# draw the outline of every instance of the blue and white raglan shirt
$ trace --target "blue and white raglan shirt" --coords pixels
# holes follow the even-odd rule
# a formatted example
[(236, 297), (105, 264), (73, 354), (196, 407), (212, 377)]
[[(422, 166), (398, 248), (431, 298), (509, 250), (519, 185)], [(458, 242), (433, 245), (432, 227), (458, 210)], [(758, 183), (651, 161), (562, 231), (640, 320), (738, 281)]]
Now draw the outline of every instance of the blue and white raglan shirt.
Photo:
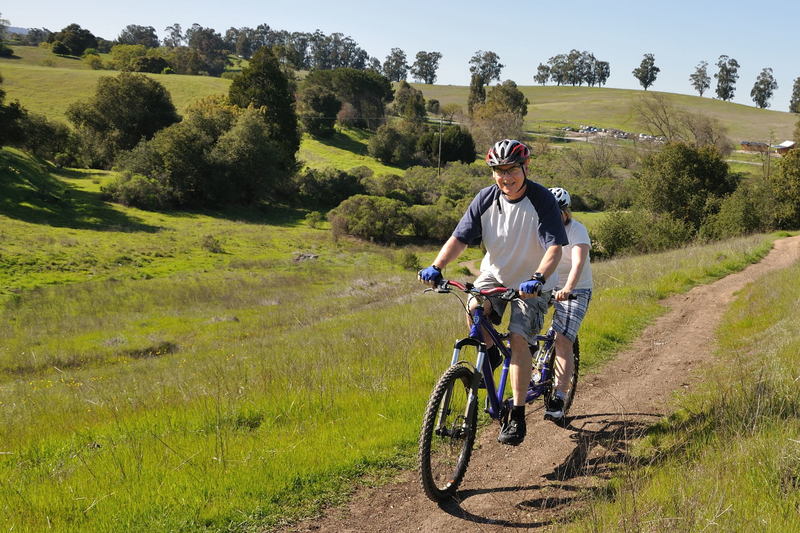
[[(526, 179), (527, 188), (525, 195), (513, 202), (507, 199), (496, 184), (481, 190), (473, 200), (452, 235), (467, 245), (477, 245), (482, 241), (487, 251), (480, 266), (481, 272), (490, 273), (504, 286), (516, 288), (523, 282), (529, 280), (536, 271), (547, 249), (554, 245), (568, 245), (568, 240), (557, 202), (548, 188)], [(554, 273), (546, 283), (543, 290), (552, 290), (556, 285), (559, 277)]]

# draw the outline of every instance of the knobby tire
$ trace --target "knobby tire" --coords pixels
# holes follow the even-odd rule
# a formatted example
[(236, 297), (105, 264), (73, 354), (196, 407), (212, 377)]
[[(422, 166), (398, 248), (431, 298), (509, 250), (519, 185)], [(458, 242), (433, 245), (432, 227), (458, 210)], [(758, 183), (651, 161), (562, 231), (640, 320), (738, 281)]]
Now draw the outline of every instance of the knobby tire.
[[(435, 502), (440, 502), (452, 496), (462, 481), (470, 460), (477, 429), (477, 395), (473, 394), (471, 403), (469, 399), (473, 376), (473, 371), (465, 365), (454, 365), (443, 374), (433, 390), (426, 409), (420, 434), (418, 455), (420, 480), (426, 495)], [(436, 430), (441, 406), (447, 396), (450, 400), (444, 411), (445, 423), (443, 427), (447, 434), (437, 434)]]

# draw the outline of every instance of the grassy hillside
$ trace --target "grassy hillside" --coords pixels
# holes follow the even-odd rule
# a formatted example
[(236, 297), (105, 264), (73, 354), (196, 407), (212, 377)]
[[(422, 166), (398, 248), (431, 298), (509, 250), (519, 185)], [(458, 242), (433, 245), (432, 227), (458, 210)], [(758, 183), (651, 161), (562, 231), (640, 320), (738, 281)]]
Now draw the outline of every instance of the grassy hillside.
[(572, 527), (570, 531), (703, 531), (713, 525), (716, 531), (753, 531), (781, 533), (800, 530), (800, 440), (800, 398), (797, 393), (797, 377), (800, 373), (800, 322), (795, 311), (800, 292), (796, 281), (800, 275), (800, 263), (767, 276), (743, 290), (727, 313), (717, 332), (720, 342), (717, 365), (708, 372), (702, 390), (682, 398), (677, 412), (651, 429), (646, 440), (638, 446), (634, 465), (612, 483), (613, 490), (602, 500), (591, 505), (585, 517)]
[[(96, 190), (109, 174), (58, 170), (6, 148), (0, 154), (0, 197), (13, 199), (0, 204), (0, 443), (1, 527), (18, 531), (247, 530), (303, 513), (345, 494), (354, 476), (407, 463), (412, 456), (421, 413), (434, 380), (449, 359), (452, 339), (464, 333), (461, 313), (451, 298), (421, 293), (413, 273), (400, 269), (395, 260), (400, 251), (348, 240), (332, 241), (328, 230), (306, 227), (299, 212), (284, 210), (213, 212), (148, 212), (102, 203)], [(767, 250), (762, 236), (596, 265), (597, 289), (582, 335), (588, 368), (608, 357), (662, 310), (657, 299), (740, 268)], [(412, 248), (424, 263), (433, 259), (435, 247)]]
[[(538, 131), (567, 125), (574, 126), (583, 124), (601, 127), (609, 127), (636, 132), (642, 131), (631, 109), (631, 105), (646, 92), (638, 90), (561, 86), (519, 86), (520, 90), (524, 93), (530, 102), (525, 122), (527, 128)], [(778, 142), (791, 138), (798, 116), (787, 112), (774, 111), (721, 101), (712, 98), (648, 91), (652, 93), (662, 94), (676, 106), (715, 117), (728, 127), (728, 132), (734, 141), (749, 140), (769, 140), (770, 133), (774, 132), (774, 140)], [(413, 84), (417, 88), (422, 90), (426, 99), (437, 98), (442, 104), (456, 103), (466, 109), (469, 87)]]
[[(10, 98), (18, 98), (28, 109), (59, 119), (69, 103), (91, 94), (97, 78), (111, 72), (89, 70), (80, 60), (59, 57), (42, 48), (18, 46), (14, 48), (17, 59), (0, 58), (0, 71), (5, 79), (4, 87)], [(631, 104), (643, 95), (645, 91), (607, 88), (536, 86), (519, 86), (531, 103), (526, 120), (526, 127), (533, 130), (548, 130), (558, 126), (588, 124), (603, 127), (613, 127), (629, 131), (641, 131), (631, 111)], [(660, 92), (678, 107), (710, 114), (726, 124), (733, 140), (768, 140), (771, 132), (777, 142), (791, 138), (797, 117), (791, 113), (768, 110), (701, 97)], [(153, 75), (169, 89), (179, 110), (198, 98), (210, 94), (226, 92), (230, 80), (199, 76)], [(442, 104), (457, 103), (466, 108), (468, 86), (413, 84), (424, 92), (425, 98), (437, 98)]]
[[(68, 106), (73, 102), (85, 99), (93, 94), (98, 79), (103, 76), (116, 75), (117, 71), (89, 70), (80, 59), (59, 57), (42, 48), (36, 47), (15, 46), (14, 51), (17, 58), (0, 58), (0, 73), (4, 77), (3, 87), (9, 100), (18, 99), (25, 108), (44, 115), (53, 120), (65, 121), (64, 114)], [(149, 75), (164, 85), (170, 93), (174, 104), (179, 112), (198, 99), (212, 94), (227, 93), (231, 80), (205, 76), (151, 75)]]

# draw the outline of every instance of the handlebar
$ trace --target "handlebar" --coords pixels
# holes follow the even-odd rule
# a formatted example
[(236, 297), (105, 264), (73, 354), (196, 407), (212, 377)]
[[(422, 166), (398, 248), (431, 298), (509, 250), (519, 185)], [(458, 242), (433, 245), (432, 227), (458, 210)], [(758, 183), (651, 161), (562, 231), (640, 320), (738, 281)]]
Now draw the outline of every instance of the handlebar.
[[(496, 287), (485, 289), (478, 289), (471, 282), (463, 283), (453, 280), (443, 280), (434, 289), (425, 289), (443, 293), (450, 292), (451, 288), (455, 288), (462, 292), (469, 294), (487, 297), (492, 296), (499, 296), (501, 299), (509, 301), (518, 298), (523, 299), (523, 293), (515, 289), (504, 287)], [(570, 294), (568, 299), (572, 300), (577, 298), (574, 294)]]

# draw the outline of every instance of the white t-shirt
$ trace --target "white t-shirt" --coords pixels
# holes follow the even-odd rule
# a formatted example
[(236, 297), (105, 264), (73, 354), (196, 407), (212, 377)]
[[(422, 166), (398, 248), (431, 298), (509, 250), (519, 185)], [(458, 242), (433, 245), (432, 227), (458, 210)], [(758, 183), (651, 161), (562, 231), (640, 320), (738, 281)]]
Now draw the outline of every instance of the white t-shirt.
[[(558, 287), (562, 288), (567, 282), (572, 265), (572, 253), (575, 245), (580, 244), (587, 244), (591, 249), (591, 241), (587, 230), (585, 226), (573, 218), (570, 223), (565, 226), (569, 243), (568, 245), (563, 247), (562, 257), (557, 268), (558, 278)], [(588, 255), (583, 269), (577, 283), (574, 288), (577, 289), (591, 289), (593, 285), (590, 257)]]

